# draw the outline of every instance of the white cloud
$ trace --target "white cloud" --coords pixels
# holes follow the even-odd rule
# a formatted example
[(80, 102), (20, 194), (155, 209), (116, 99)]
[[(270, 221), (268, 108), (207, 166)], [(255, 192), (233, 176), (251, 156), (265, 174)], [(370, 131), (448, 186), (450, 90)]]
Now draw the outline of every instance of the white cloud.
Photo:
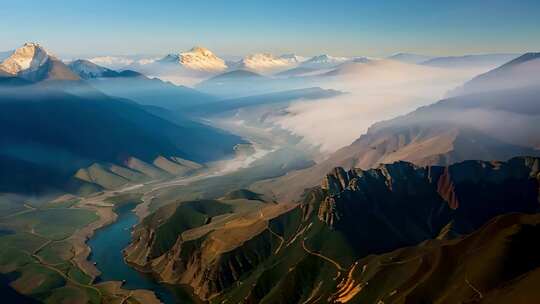
[(304, 142), (315, 146), (319, 146), (322, 152), (329, 153), (351, 143), (366, 131), (369, 126), (378, 121), (389, 119), (411, 111), (420, 106), (433, 103), (442, 98), (447, 91), (456, 87), (481, 71), (446, 70), (396, 62), (388, 60), (378, 60), (368, 64), (354, 64), (342, 70), (343, 74), (326, 80), (320, 84), (326, 88), (338, 89), (351, 93), (333, 98), (316, 101), (301, 101), (293, 103), (288, 109), (286, 114), (275, 119), (275, 123), (297, 135), (302, 136)]

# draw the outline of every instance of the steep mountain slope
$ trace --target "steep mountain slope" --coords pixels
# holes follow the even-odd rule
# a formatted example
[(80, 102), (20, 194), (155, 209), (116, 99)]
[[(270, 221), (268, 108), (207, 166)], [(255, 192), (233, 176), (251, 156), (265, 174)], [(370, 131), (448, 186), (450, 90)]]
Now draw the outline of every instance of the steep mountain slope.
[(527, 53), (496, 68), (478, 76), (467, 82), (461, 87), (452, 92), (453, 95), (459, 95), (498, 90), (517, 88), (538, 84), (539, 82), (538, 77), (539, 79), (538, 73), (540, 73), (540, 53)]
[[(2, 107), (0, 123), (0, 138), (1, 154), (4, 159), (15, 159), (56, 172), (59, 180), (69, 180), (79, 168), (86, 167), (96, 162), (123, 165), (131, 156), (151, 164), (158, 156), (172, 157), (180, 157), (202, 162), (219, 158), (232, 152), (232, 147), (241, 140), (237, 137), (218, 132), (194, 122), (184, 127), (151, 114), (133, 102), (109, 97), (98, 92), (93, 94), (73, 95), (55, 89), (45, 88), (39, 85), (27, 85), (23, 87), (5, 88), (0, 91), (0, 103)], [(26, 187), (33, 189), (57, 191), (62, 187), (49, 189), (48, 179), (32, 179), (33, 174), (25, 171), (29, 166), (20, 167), (13, 161), (1, 174), (7, 179), (14, 175), (20, 176), (22, 180), (27, 176)], [(1, 189), (9, 192), (10, 189)]]
[(417, 247), (403, 248), (390, 253), (369, 257), (361, 260), (348, 272), (348, 279), (341, 282), (336, 291), (331, 297), (339, 303), (375, 303), (379, 301), (386, 303), (461, 303), (465, 302), (484, 303), (532, 303), (540, 301), (540, 294), (534, 286), (539, 282), (540, 265), (536, 256), (539, 252), (539, 247), (530, 243), (539, 235), (540, 224), (538, 215), (526, 215), (512, 214), (495, 218), (479, 230), (464, 238), (442, 241), (436, 240), (427, 242)]
[(78, 59), (69, 63), (68, 67), (70, 68), (72, 72), (76, 74), (80, 77), (84, 79), (103, 78), (128, 77), (142, 77), (143, 75), (137, 72), (128, 70), (118, 72), (105, 67), (100, 66), (90, 61), (82, 59)]
[(18, 49), (0, 64), (0, 71), (2, 71), (13, 77), (16, 77), (31, 81), (54, 80), (77, 80), (80, 78), (71, 71), (65, 64), (55, 57), (51, 55), (42, 47), (38, 44), (34, 43), (25, 43), (22, 47)]
[[(438, 237), (449, 238), (473, 232), (495, 216), (510, 212), (534, 213), (539, 210), (540, 170), (540, 158), (515, 158), (505, 163), (497, 162), (469, 161), (445, 167), (433, 166), (422, 168), (403, 161), (369, 170), (336, 168), (324, 178), (320, 186), (307, 190), (300, 205), (271, 204), (240, 215), (221, 216), (232, 211), (213, 212), (225, 202), (214, 202), (211, 211), (204, 211), (209, 203), (204, 200), (163, 207), (137, 227), (132, 244), (126, 252), (127, 259), (142, 269), (153, 271), (164, 282), (190, 285), (198, 296), (216, 303), (223, 301), (254, 303), (320, 303), (345, 302), (359, 296), (365, 284), (364, 275), (377, 275), (382, 280), (394, 277), (396, 284), (402, 282), (418, 287), (418, 296), (423, 298), (431, 295), (415, 277), (395, 272), (387, 273), (374, 266), (376, 261), (387, 262), (386, 256), (373, 256)], [(513, 217), (507, 224), (496, 225), (497, 233), (492, 233), (494, 243), (500, 242), (495, 235), (504, 235), (512, 224), (538, 223), (538, 217)], [(404, 261), (394, 263), (396, 268), (414, 258), (415, 251), (432, 251), (444, 247), (430, 246), (388, 254)], [(196, 207), (210, 219), (187, 225), (189, 219), (180, 217), (183, 209)], [(437, 272), (430, 272), (428, 266), (418, 270), (417, 275), (438, 278), (448, 274), (442, 269), (433, 267)], [(499, 282), (505, 282), (540, 265), (526, 264), (510, 276), (498, 276)], [(373, 293), (384, 296), (387, 287), (375, 285)], [(467, 244), (467, 240), (458, 238), (455, 242)], [(508, 254), (501, 249), (501, 256)], [(174, 227), (186, 227), (179, 231)], [(526, 237), (533, 239), (536, 233)]]

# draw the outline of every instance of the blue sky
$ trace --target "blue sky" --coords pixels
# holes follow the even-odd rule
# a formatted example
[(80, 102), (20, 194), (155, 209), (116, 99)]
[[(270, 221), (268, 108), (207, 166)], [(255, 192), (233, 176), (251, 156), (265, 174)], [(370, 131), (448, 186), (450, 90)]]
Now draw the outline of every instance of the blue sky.
[(97, 0), (45, 1), (26, 0), (22, 1), (4, 1), (0, 6), (0, 50), (12, 49), (27, 41), (38, 41), (54, 52), (64, 54), (160, 54), (189, 48), (194, 45), (203, 45), (223, 55), (243, 55), (255, 52), (266, 51), (278, 54), (293, 52), (308, 55), (318, 54), (383, 56), (397, 52), (412, 52), (437, 55), (449, 54), (540, 51), (540, 0), (510, 0), (389, 1), (335, 0), (331, 1), (307, 0), (231, 0), (181, 1)]

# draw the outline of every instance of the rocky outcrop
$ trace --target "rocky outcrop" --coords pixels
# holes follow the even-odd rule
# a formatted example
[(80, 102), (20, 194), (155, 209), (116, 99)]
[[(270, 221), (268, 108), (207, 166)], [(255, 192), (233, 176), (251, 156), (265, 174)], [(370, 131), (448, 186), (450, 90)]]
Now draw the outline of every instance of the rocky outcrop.
[(210, 299), (230, 288), (244, 275), (251, 272), (261, 263), (267, 260), (281, 244), (281, 239), (268, 230), (268, 221), (288, 211), (296, 206), (288, 205), (265, 204), (259, 209), (247, 212), (234, 212), (226, 201), (202, 201), (182, 202), (175, 206), (165, 206), (145, 219), (143, 223), (136, 228), (133, 234), (133, 241), (124, 253), (127, 261), (139, 269), (151, 272), (165, 283), (188, 285), (193, 288), (193, 292), (203, 299)]
[[(439, 252), (452, 247), (435, 247), (426, 249), (433, 259), (425, 260), (418, 258), (414, 246), (436, 242), (454, 243), (499, 215), (512, 212), (533, 213), (539, 210), (540, 159), (523, 157), (503, 162), (468, 161), (444, 167), (440, 166), (421, 167), (405, 162), (383, 165), (369, 170), (336, 168), (324, 177), (320, 186), (307, 190), (300, 205), (266, 204), (258, 211), (235, 215), (215, 213), (190, 229), (168, 234), (175, 238), (167, 248), (158, 246), (162, 227), (169, 229), (183, 225), (189, 219), (178, 215), (190, 214), (177, 205), (173, 216), (159, 217), (174, 210), (159, 209), (157, 215), (150, 216), (134, 233), (134, 242), (126, 252), (126, 259), (155, 274), (165, 283), (190, 285), (199, 297), (217, 303), (224, 301), (235, 303), (301, 303), (344, 302), (366, 295), (362, 292), (366, 285), (362, 277), (377, 273), (373, 280), (388, 278), (384, 265), (398, 268), (409, 263), (422, 263), (401, 283), (412, 284), (422, 290), (415, 277), (438, 278), (446, 270), (438, 266)], [(398, 249), (389, 259), (377, 256)], [(196, 208), (204, 214), (209, 214), (210, 208)], [(465, 247), (477, 248), (471, 242), (463, 241)], [(437, 275), (422, 269), (436, 269)], [(365, 302), (375, 302), (369, 296)]]
[(455, 186), (452, 181), (448, 167), (445, 167), (442, 175), (438, 178), (437, 187), (437, 191), (445, 201), (447, 201), (450, 208), (455, 209), (459, 208), (459, 203), (456, 196), (455, 190)]
[[(489, 218), (495, 215), (493, 210), (497, 209), (500, 214), (507, 212), (533, 212), (538, 208), (539, 158), (520, 157), (504, 162), (467, 161), (446, 167), (438, 166), (419, 167), (405, 162), (382, 165), (375, 169), (364, 170), (356, 169), (346, 171), (342, 168), (336, 168), (324, 177), (320, 187), (327, 193), (321, 201), (317, 218), (335, 228), (340, 221), (346, 221), (349, 216), (352, 224), (359, 219), (355, 212), (365, 214), (391, 204), (395, 204), (393, 211), (401, 209), (404, 202), (408, 202), (407, 208), (428, 208), (421, 212), (433, 211), (436, 209), (457, 219), (464, 232), (470, 231)], [(522, 201), (518, 205), (510, 199), (512, 197), (520, 197)], [(491, 204), (483, 210), (478, 205)], [(390, 224), (396, 223), (396, 219), (388, 220)], [(437, 204), (444, 202), (446, 206)], [(404, 211), (404, 216), (408, 213)]]

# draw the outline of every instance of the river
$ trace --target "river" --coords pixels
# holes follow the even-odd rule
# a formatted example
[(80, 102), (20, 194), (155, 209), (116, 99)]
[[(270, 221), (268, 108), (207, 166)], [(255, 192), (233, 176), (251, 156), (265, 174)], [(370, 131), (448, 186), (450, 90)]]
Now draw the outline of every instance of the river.
[(154, 291), (160, 300), (165, 304), (178, 303), (195, 303), (188, 291), (181, 288), (158, 283), (152, 276), (140, 272), (126, 264), (123, 258), (122, 251), (128, 245), (131, 240), (131, 233), (132, 227), (138, 223), (138, 218), (132, 210), (135, 206), (134, 202), (122, 206), (114, 211), (119, 215), (115, 222), (96, 231), (95, 235), (87, 242), (92, 251), (89, 259), (103, 272), (95, 282), (106, 281), (119, 281), (126, 280), (122, 288), (131, 289), (145, 289)]
[[(164, 304), (177, 303), (202, 303), (186, 288), (158, 283), (151, 275), (139, 272), (124, 262), (122, 250), (127, 247), (131, 240), (131, 232), (133, 228), (140, 220), (134, 211), (137, 203), (129, 203), (121, 206), (114, 211), (119, 215), (115, 222), (97, 230), (87, 243), (91, 250), (89, 260), (95, 263), (101, 274), (95, 282), (110, 281), (124, 281), (123, 288), (128, 289), (144, 289), (153, 291)], [(153, 183), (135, 185), (119, 190), (106, 193), (137, 192), (142, 192), (145, 197), (153, 197), (154, 193), (162, 189), (172, 187), (185, 187), (193, 183), (207, 180), (214, 183), (223, 182), (220, 178), (227, 179), (228, 174), (232, 174), (242, 171), (248, 176), (243, 178), (234, 177), (236, 182), (241, 181), (240, 185), (232, 184), (231, 188), (236, 189), (245, 184), (277, 175), (285, 174), (289, 165), (296, 162), (297, 153), (287, 153), (288, 157), (283, 158), (281, 154), (277, 153), (278, 158), (274, 155), (278, 149), (270, 144), (266, 143), (255, 142), (250, 140), (254, 149), (254, 153), (246, 157), (238, 156), (234, 158), (214, 163), (206, 170), (195, 176), (179, 178), (167, 181), (161, 181)], [(139, 204), (138, 208), (148, 208), (147, 203)], [(104, 200), (108, 195), (92, 198)], [(253, 164), (257, 164), (251, 172), (246, 169), (253, 166)], [(293, 166), (290, 170), (299, 169)], [(216, 186), (210, 183), (208, 187)], [(257, 139), (260, 139), (260, 135), (256, 135)]]

